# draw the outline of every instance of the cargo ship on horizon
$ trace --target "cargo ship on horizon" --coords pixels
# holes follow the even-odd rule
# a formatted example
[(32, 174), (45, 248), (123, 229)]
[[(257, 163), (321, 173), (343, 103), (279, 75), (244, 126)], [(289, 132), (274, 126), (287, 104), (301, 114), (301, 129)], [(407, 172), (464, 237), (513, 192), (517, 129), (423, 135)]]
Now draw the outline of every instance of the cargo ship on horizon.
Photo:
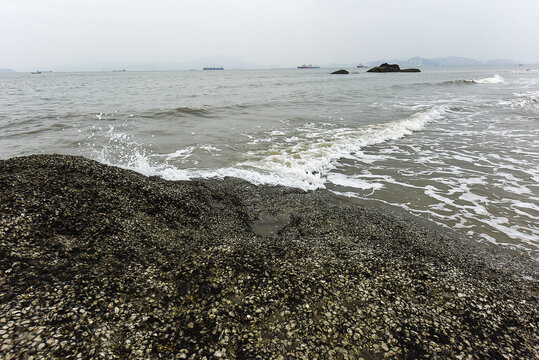
[(297, 66), (298, 69), (318, 69), (321, 67), (317, 66), (314, 66), (311, 64), (308, 65), (304, 64), (300, 66)]

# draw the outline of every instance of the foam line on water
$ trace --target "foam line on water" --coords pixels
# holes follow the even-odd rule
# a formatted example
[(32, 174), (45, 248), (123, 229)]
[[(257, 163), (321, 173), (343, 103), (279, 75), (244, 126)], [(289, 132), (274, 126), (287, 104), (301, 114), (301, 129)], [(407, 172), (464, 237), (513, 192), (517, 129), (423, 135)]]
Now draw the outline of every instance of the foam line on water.
[(302, 134), (299, 140), (292, 144), (286, 142), (283, 144), (279, 143), (266, 150), (252, 152), (247, 155), (252, 158), (238, 165), (245, 167), (249, 167), (282, 175), (288, 178), (293, 178), (298, 187), (308, 190), (325, 187), (326, 177), (327, 172), (335, 167), (337, 161), (342, 158), (360, 158), (360, 151), (363, 147), (401, 138), (411, 134), (415, 131), (421, 131), (428, 122), (440, 118), (444, 108), (436, 107), (420, 111), (405, 119), (382, 124), (371, 125), (367, 127), (357, 128), (322, 129), (312, 128)]
[(128, 160), (121, 163), (115, 163), (101, 158), (101, 162), (108, 164), (135, 171), (146, 176), (158, 176), (166, 180), (177, 181), (183, 181), (201, 178), (220, 178), (231, 177), (243, 179), (257, 185), (280, 185), (299, 188), (304, 188), (303, 183), (299, 180), (278, 174), (250, 169), (232, 167), (228, 167), (216, 169), (181, 169), (165, 163), (155, 164), (150, 161), (150, 157), (143, 153), (136, 151)]
[(358, 188), (358, 189), (367, 190), (372, 189), (373, 191), (378, 190), (384, 187), (383, 183), (368, 181), (363, 179), (359, 176), (347, 176), (343, 174), (336, 173), (334, 174), (329, 174), (327, 177), (330, 182), (336, 185), (347, 187)]
[[(160, 176), (169, 180), (186, 180), (195, 178), (228, 177), (238, 177), (256, 184), (282, 185), (309, 190), (324, 188), (328, 172), (336, 166), (339, 159), (344, 158), (362, 159), (361, 149), (366, 146), (398, 139), (411, 134), (416, 131), (421, 131), (427, 123), (441, 117), (444, 107), (435, 107), (417, 112), (407, 118), (401, 120), (359, 128), (320, 129), (314, 124), (307, 124), (304, 129), (299, 129), (299, 134), (290, 135), (295, 141), (287, 141), (286, 135), (278, 134), (284, 140), (267, 149), (246, 153), (247, 160), (232, 166), (216, 169), (180, 169), (166, 162), (156, 162), (147, 154), (138, 150), (131, 151), (130, 157), (114, 161), (102, 157), (99, 161), (133, 170), (148, 176)], [(194, 149), (188, 148), (164, 155), (168, 160), (188, 157)], [(358, 179), (339, 180), (355, 182), (355, 186), (363, 188), (371, 185), (362, 182)], [(366, 162), (377, 160), (366, 157)], [(376, 190), (379, 185), (373, 185), (371, 189)], [(113, 130), (109, 136), (116, 136)], [(334, 181), (340, 181), (333, 176)]]
[(475, 83), (480, 84), (490, 84), (505, 83), (505, 79), (504, 78), (497, 74), (494, 75), (494, 76), (478, 79), (471, 80)]

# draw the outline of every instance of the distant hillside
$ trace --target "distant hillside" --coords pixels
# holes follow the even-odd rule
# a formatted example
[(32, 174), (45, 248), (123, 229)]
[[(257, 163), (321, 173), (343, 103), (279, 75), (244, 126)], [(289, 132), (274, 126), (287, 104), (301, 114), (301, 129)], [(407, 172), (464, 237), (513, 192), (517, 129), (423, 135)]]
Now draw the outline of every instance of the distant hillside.
[(11, 73), (15, 72), (14, 70), (10, 69), (0, 69), (0, 73)]
[(438, 66), (439, 64), (435, 61), (431, 59), (429, 59), (418, 57), (414, 57), (409, 59), (401, 65), (404, 67), (421, 67)]
[(475, 66), (482, 65), (482, 62), (479, 61), (471, 58), (459, 57), (453, 56), (449, 56), (447, 57), (443, 57), (432, 59), (435, 62), (440, 65), (451, 66)]
[(432, 67), (439, 66), (439, 63), (438, 63), (432, 59), (423, 58), (419, 57), (414, 57), (407, 60), (399, 59), (385, 59), (374, 61), (372, 61), (366, 64), (370, 67), (378, 66), (383, 63), (398, 64), (402, 68), (408, 68), (413, 67), (417, 68), (422, 67)]
[(517, 63), (513, 61), (506, 59), (492, 59), (485, 62), (488, 63), (490, 65), (514, 65)]
[(500, 59), (490, 60), (482, 62), (475, 59), (463, 57), (451, 56), (441, 57), (429, 59), (430, 58), (414, 57), (406, 60), (400, 59), (384, 59), (370, 62), (366, 65), (373, 66), (377, 66), (383, 62), (399, 64), (402, 68), (411, 67), (425, 67), (448, 66), (469, 66), (492, 65), (515, 65), (516, 63), (511, 60)]

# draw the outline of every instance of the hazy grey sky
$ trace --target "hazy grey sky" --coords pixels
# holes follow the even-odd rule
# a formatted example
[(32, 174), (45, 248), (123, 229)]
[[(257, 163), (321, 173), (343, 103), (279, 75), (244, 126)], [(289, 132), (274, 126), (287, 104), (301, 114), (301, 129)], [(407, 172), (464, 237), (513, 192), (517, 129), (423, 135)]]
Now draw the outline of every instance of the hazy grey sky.
[(303, 63), (319, 64), (357, 62), (384, 58), (433, 57), (453, 55), (479, 59), (504, 58), (528, 62), (539, 62), (539, 1), (535, 0), (332, 0), (73, 0), (0, 0), (0, 68), (12, 68), (18, 70), (58, 68), (65, 65), (101, 63), (165, 63), (182, 62), (217, 54), (265, 65), (294, 66)]

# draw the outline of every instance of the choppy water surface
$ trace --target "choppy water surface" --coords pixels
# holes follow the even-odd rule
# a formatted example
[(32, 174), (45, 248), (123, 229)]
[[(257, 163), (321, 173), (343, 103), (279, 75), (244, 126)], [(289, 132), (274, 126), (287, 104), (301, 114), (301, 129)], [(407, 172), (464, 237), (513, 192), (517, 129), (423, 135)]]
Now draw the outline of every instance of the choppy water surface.
[(539, 71), (534, 68), (453, 68), (423, 69), (423, 73), (329, 75), (330, 70), (192, 71), (163, 72), (0, 74), (0, 158), (39, 153), (60, 153), (82, 155), (106, 163), (173, 180), (200, 177), (235, 176), (260, 184), (280, 184), (308, 190), (326, 188), (339, 194), (366, 199), (402, 208), (480, 241), (492, 242), (536, 255), (539, 247)]

